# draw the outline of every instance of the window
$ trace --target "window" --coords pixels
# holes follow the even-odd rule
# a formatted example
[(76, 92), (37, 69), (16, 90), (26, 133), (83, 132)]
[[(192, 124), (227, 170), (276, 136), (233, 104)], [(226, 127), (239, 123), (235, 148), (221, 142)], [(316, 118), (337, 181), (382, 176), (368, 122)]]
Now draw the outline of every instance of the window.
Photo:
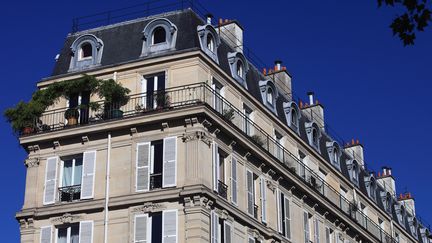
[(166, 42), (166, 32), (164, 28), (160, 26), (159, 26), (155, 28), (152, 34), (152, 43), (153, 45), (162, 43)]
[(173, 210), (165, 210), (161, 212), (154, 212), (147, 214), (135, 215), (134, 222), (134, 243), (148, 243), (177, 242), (177, 209)]
[(316, 218), (314, 218), (314, 243), (320, 243), (320, 233), (319, 231), (320, 227), (320, 223), (318, 219)]
[(217, 51), (218, 47), (220, 44), (220, 38), (217, 32), (214, 27), (210, 24), (205, 24), (207, 25), (198, 26), (197, 29), (201, 50), (217, 63), (219, 63), (218, 58)]
[(351, 160), (347, 161), (347, 166), (350, 176), (351, 180), (355, 185), (359, 186), (359, 166), (357, 161), (355, 160)]
[(228, 64), (229, 62), (232, 77), (243, 86), (247, 89), (246, 78), (246, 74), (249, 68), (246, 60), (244, 56), (241, 52), (235, 52), (233, 53), (228, 53)]
[(244, 131), (247, 135), (252, 136), (252, 122), (253, 118), (252, 113), (252, 109), (245, 105), (243, 106), (244, 120)]
[(259, 86), (262, 98), (262, 101), (264, 105), (277, 115), (276, 104), (276, 100), (278, 97), (278, 92), (276, 87), (274, 83), (270, 80), (266, 80), (262, 81), (259, 81)]
[(282, 142), (283, 136), (279, 133), (277, 131), (273, 132), (275, 133), (274, 137), (277, 143), (275, 145), (275, 157), (279, 159), (281, 162), (283, 159), (283, 146)]
[(165, 18), (158, 18), (149, 22), (144, 29), (143, 34), (144, 34), (142, 51), (140, 56), (147, 56), (153, 54), (157, 54), (165, 52), (171, 50), (175, 50), (176, 41), (177, 35), (177, 27), (171, 22)]
[(170, 97), (166, 94), (165, 89), (166, 86), (165, 82), (166, 76), (165, 72), (160, 72), (160, 73), (145, 75), (141, 81), (141, 90), (143, 97), (141, 101), (140, 100), (140, 105), (143, 110), (161, 109), (169, 107), (170, 103)]
[(78, 37), (71, 45), (71, 59), (69, 67), (69, 71), (78, 71), (101, 65), (101, 59), (104, 45), (101, 39), (97, 38), (95, 35), (87, 34)]
[(304, 241), (305, 243), (309, 243), (311, 238), (310, 225), (310, 218), (313, 216), (308, 213), (309, 212), (304, 212), (303, 217), (303, 221), (304, 237)]
[(301, 112), (296, 103), (291, 101), (292, 102), (284, 102), (283, 105), (283, 109), (284, 111), (287, 124), (291, 129), (298, 133), (299, 133), (299, 120), (301, 116)]
[(246, 181), (247, 201), (247, 210), (248, 214), (255, 218), (257, 218), (258, 217), (257, 206), (255, 203), (255, 180), (258, 178), (252, 171), (248, 170), (246, 172)]
[(92, 58), (92, 49), (93, 49), (91, 44), (87, 42), (86, 42), (82, 44), (80, 49), (79, 52), (79, 60), (81, 60), (87, 58)]
[(67, 202), (80, 199), (81, 190), (82, 170), (83, 160), (82, 155), (77, 155), (79, 156), (66, 158), (62, 159), (62, 177), (61, 184), (59, 189), (60, 193), (60, 202)]
[(218, 144), (214, 142), (212, 148), (213, 146), (213, 156), (212, 154), (213, 160), (213, 183), (214, 189), (218, 194), (219, 195), (225, 199), (227, 199), (228, 193), (228, 187), (225, 182), (225, 160), (228, 156), (228, 154), (221, 149), (219, 148)]
[(213, 36), (211, 34), (207, 34), (207, 41), (206, 39), (207, 49), (208, 49), (212, 52), (216, 51), (215, 50), (215, 45)]
[(326, 243), (334, 243), (334, 231), (330, 228), (326, 227), (325, 230), (326, 230), (325, 234), (326, 232), (325, 237), (326, 237), (325, 240)]
[(369, 176), (365, 176), (364, 179), (367, 192), (369, 197), (375, 201), (376, 201), (376, 193), (377, 187), (376, 180), (373, 174), (371, 172)]
[(223, 114), (224, 110), (223, 109), (223, 85), (213, 78), (213, 82), (212, 87), (214, 89), (214, 93), (213, 100), (215, 110), (221, 114)]
[(213, 211), (215, 210), (211, 211), (211, 230), (210, 228), (211, 236), (211, 243), (230, 243), (234, 241), (232, 241), (233, 233), (233, 228), (231, 224), (226, 220), (221, 219), (215, 211)]
[[(90, 92), (88, 91), (83, 91), (83, 92), (71, 94), (68, 98), (67, 102), (68, 104), (68, 108), (73, 109), (77, 109), (78, 111), (79, 116), (74, 118), (69, 118), (65, 121), (67, 125), (86, 124), (89, 122), (89, 110), (88, 106), (90, 102)], [(104, 114), (109, 114), (109, 112), (104, 112)]]
[(266, 100), (269, 105), (274, 106), (273, 93), (273, 91), (271, 87), (268, 87), (267, 92)]
[(330, 142), (326, 142), (327, 150), (331, 164), (340, 170), (340, 163), (341, 151), (340, 147), (338, 143), (334, 141)]
[(266, 208), (267, 202), (267, 196), (266, 187), (266, 181), (264, 177), (260, 177), (260, 202), (261, 216), (261, 220), (263, 223), (267, 223), (267, 206)]
[(316, 149), (319, 153), (320, 151), (320, 144), (321, 132), (318, 126), (315, 122), (307, 122), (305, 125), (307, 135), (309, 143), (309, 145)]
[(79, 243), (79, 224), (76, 224), (76, 223), (66, 227), (59, 227), (57, 230), (57, 243)]
[(277, 192), (277, 210), (278, 226), (278, 230), (282, 235), (288, 239), (291, 239), (291, 223), (290, 206), (290, 202), (286, 196), (278, 189)]
[(145, 191), (176, 186), (176, 164), (177, 150), (176, 137), (169, 137), (162, 140), (156, 140), (151, 142), (139, 143), (137, 144), (136, 155), (136, 191)]
[(232, 155), (231, 166), (231, 202), (236, 205), (237, 205), (237, 167), (237, 159), (233, 156)]
[(380, 192), (381, 201), (383, 205), (385, 210), (389, 213), (391, 212), (392, 203), (391, 198), (391, 197), (390, 193), (383, 191)]

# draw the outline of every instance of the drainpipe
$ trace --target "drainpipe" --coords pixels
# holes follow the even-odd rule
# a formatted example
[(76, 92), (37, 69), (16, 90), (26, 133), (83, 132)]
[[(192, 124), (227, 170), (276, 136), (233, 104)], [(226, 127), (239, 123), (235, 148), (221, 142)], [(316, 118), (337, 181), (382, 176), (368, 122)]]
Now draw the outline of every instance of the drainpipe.
[(105, 211), (104, 218), (104, 243), (107, 243), (108, 241), (108, 235), (107, 237), (108, 231), (108, 217), (109, 209), (108, 211), (109, 197), (109, 189), (110, 169), (110, 163), (111, 143), (111, 133), (108, 133), (108, 143), (107, 154), (106, 173), (106, 183), (105, 198), (105, 202), (104, 213)]
[(117, 81), (117, 72), (114, 72), (113, 75), (113, 80), (116, 81)]

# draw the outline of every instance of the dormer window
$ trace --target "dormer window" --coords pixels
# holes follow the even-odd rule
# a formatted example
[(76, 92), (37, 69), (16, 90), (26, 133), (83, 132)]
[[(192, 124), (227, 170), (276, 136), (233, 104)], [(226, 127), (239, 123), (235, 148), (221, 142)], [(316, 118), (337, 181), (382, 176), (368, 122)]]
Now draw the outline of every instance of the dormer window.
[(374, 178), (373, 174), (371, 174), (367, 176), (366, 175), (364, 179), (367, 192), (369, 197), (376, 201), (376, 194), (377, 186), (375, 176)]
[(283, 104), (283, 108), (285, 115), (286, 121), (288, 126), (296, 132), (299, 133), (299, 121), (301, 117), (301, 113), (296, 103), (294, 102), (284, 102)]
[(380, 194), (382, 203), (386, 212), (390, 213), (391, 211), (392, 201), (391, 196), (389, 192), (381, 191)]
[(355, 160), (351, 160), (347, 162), (347, 165), (351, 181), (356, 185), (358, 186), (359, 184), (359, 165), (357, 161)]
[(273, 93), (273, 91), (270, 86), (267, 90), (266, 99), (267, 103), (272, 106), (274, 106)]
[(417, 219), (416, 218), (412, 216), (408, 216), (408, 222), (410, 229), (411, 232), (414, 237), (416, 238), (418, 237), (417, 228), (418, 230), (418, 226)]
[(177, 27), (171, 22), (167, 19), (163, 18), (158, 18), (149, 22), (146, 26), (143, 31), (143, 44), (141, 56), (147, 56), (151, 54), (157, 54), (165, 52), (171, 50), (175, 49), (177, 33)]
[(233, 53), (228, 53), (228, 61), (230, 66), (231, 74), (236, 81), (238, 82), (246, 88), (247, 88), (246, 79), (246, 74), (248, 70), (248, 64), (244, 56), (241, 52), (235, 52)]
[(340, 170), (340, 164), (341, 150), (339, 145), (337, 142), (333, 141), (334, 142), (327, 142), (326, 144), (327, 150), (331, 164)]
[(87, 59), (92, 58), (92, 49), (93, 49), (91, 44), (87, 42), (86, 42), (82, 44), (79, 50), (79, 60)]
[(316, 149), (319, 153), (320, 151), (320, 143), (319, 143), (321, 136), (321, 132), (318, 126), (315, 122), (307, 122), (305, 125), (307, 135), (309, 143), (309, 145)]
[(218, 34), (214, 28), (211, 24), (205, 24), (207, 25), (198, 26), (197, 29), (199, 39), (201, 48), (201, 50), (211, 58), (217, 63), (219, 63), (217, 53), (218, 46), (220, 45), (220, 38)]
[(264, 81), (260, 81), (259, 84), (261, 94), (263, 103), (272, 111), (277, 115), (276, 104), (276, 100), (278, 96), (278, 92), (276, 87), (274, 83), (270, 80), (266, 80)]
[(103, 44), (102, 40), (96, 37), (95, 35), (88, 34), (79, 37), (74, 41), (71, 47), (71, 59), (69, 67), (69, 71), (78, 71), (101, 65), (101, 61), (103, 49)]
[(160, 26), (159, 26), (155, 28), (152, 34), (152, 43), (153, 45), (162, 43), (166, 42), (166, 32), (164, 28)]

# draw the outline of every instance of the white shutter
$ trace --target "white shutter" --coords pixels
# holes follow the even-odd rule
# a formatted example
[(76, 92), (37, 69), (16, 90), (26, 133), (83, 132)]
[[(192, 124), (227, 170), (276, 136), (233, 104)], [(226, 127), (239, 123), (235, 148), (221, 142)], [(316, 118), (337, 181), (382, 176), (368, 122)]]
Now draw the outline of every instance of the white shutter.
[(176, 169), (177, 147), (177, 138), (175, 137), (168, 137), (163, 140), (163, 172), (162, 185), (163, 187), (167, 187), (176, 186)]
[(314, 241), (315, 243), (319, 243), (320, 242), (319, 233), (319, 220), (315, 218), (314, 221)]
[(232, 243), (232, 230), (233, 230), (231, 225), (227, 222), (225, 220), (224, 225), (224, 243)]
[(149, 189), (150, 175), (150, 171), (149, 167), (150, 163), (150, 144), (151, 143), (147, 142), (145, 143), (141, 143), (137, 144), (136, 155), (136, 186), (135, 184), (136, 191), (148, 191)]
[(176, 209), (174, 210), (165, 210), (163, 211), (162, 220), (162, 243), (176, 243), (177, 241), (177, 211)]
[(249, 236), (248, 239), (248, 243), (255, 243), (255, 239), (253, 237)]
[(284, 219), (285, 235), (287, 238), (291, 238), (291, 227), (290, 210), (290, 203), (287, 197), (284, 197)]
[(56, 195), (57, 171), (58, 157), (50, 157), (52, 158), (48, 158), (46, 164), (45, 179), (44, 196), (43, 201), (43, 205), (52, 204), (55, 202)]
[(147, 108), (147, 79), (143, 78), (141, 81), (141, 92), (143, 97), (141, 99), (141, 104), (143, 109)]
[(211, 211), (211, 243), (218, 243), (219, 241), (219, 218), (217, 214), (213, 211)]
[(213, 152), (212, 150), (213, 172), (213, 188), (217, 193), (218, 189), (218, 180), (220, 176), (219, 165), (220, 161), (219, 160), (218, 146), (217, 143), (213, 142), (213, 147), (212, 145)]
[(247, 180), (247, 202), (247, 211), (250, 215), (254, 216), (254, 191), (253, 178), (253, 174), (251, 171), (247, 170), (246, 176)]
[(79, 243), (92, 243), (93, 241), (93, 221), (82, 221), (80, 222), (79, 233)]
[(95, 175), (96, 155), (96, 151), (87, 151), (89, 152), (84, 152), (83, 157), (83, 167), (82, 176), (81, 195), (81, 199), (86, 199), (93, 198), (94, 196), (94, 187)]
[(304, 212), (304, 230), (305, 242), (309, 242), (310, 241), (310, 237), (309, 220), (308, 213), (306, 212)]
[(149, 218), (147, 214), (142, 214), (140, 215), (135, 215), (134, 226), (134, 243), (148, 243), (150, 238), (151, 228), (151, 224), (149, 224)]
[(266, 195), (266, 182), (265, 178), (261, 177), (260, 180), (260, 191), (261, 209), (261, 218), (263, 223), (267, 222), (267, 218), (266, 205), (267, 200)]
[(284, 232), (282, 230), (282, 215), (281, 198), (281, 193), (278, 187), (276, 190), (277, 209), (277, 229), (279, 233), (280, 233)]
[(233, 203), (237, 205), (237, 159), (233, 157), (232, 156), (231, 173), (231, 197), (232, 203)]
[(326, 237), (325, 235), (326, 239), (326, 243), (330, 243), (330, 229), (326, 227)]
[(44, 226), (46, 227), (41, 227), (40, 234), (40, 243), (51, 243), (52, 241), (52, 226)]

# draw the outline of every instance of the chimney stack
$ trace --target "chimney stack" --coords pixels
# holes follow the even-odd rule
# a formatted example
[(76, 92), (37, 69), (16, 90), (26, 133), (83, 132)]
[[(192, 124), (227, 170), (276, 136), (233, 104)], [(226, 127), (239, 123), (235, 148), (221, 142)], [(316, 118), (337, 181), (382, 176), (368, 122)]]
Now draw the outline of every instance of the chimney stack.
[(207, 24), (211, 25), (212, 23), (212, 21), (213, 15), (209, 13), (206, 15)]
[(325, 127), (324, 118), (324, 108), (316, 99), (315, 101), (314, 92), (310, 91), (311, 92), (307, 92), (308, 98), (309, 96), (309, 101), (310, 105), (306, 104), (303, 108), (304, 113), (308, 118), (310, 120), (315, 122), (322, 129), (326, 128)]
[(395, 180), (393, 176), (392, 175), (392, 169), (389, 167), (384, 166), (383, 168), (382, 166), (382, 173), (380, 176), (378, 173), (378, 176), (377, 181), (381, 182), (383, 184), (385, 191), (389, 192), (391, 195), (395, 196), (396, 190)]
[(404, 205), (406, 209), (406, 210), (410, 212), (412, 216), (415, 216), (415, 204), (414, 199), (411, 194), (412, 193), (406, 192), (408, 193), (403, 194), (402, 193), (398, 199), (398, 201)]
[(357, 140), (352, 139), (351, 142), (347, 143), (344, 148), (345, 152), (350, 155), (352, 156), (352, 158), (356, 160), (361, 166), (363, 168), (365, 167), (364, 158), (364, 154), (363, 145), (359, 142), (358, 138)]
[(282, 61), (278, 60), (275, 61), (274, 70), (271, 68), (268, 69), (268, 72), (266, 68), (263, 69), (263, 75), (267, 78), (272, 79), (275, 84), (280, 91), (284, 94), (288, 100), (292, 100), (292, 92), (291, 81), (291, 77), (284, 66), (282, 66)]
[(238, 52), (242, 52), (243, 54), (243, 29), (240, 25), (236, 20), (230, 20), (224, 19), (226, 20), (219, 19), (219, 24), (216, 30), (220, 33), (220, 37), (226, 41), (228, 45), (236, 51)]

